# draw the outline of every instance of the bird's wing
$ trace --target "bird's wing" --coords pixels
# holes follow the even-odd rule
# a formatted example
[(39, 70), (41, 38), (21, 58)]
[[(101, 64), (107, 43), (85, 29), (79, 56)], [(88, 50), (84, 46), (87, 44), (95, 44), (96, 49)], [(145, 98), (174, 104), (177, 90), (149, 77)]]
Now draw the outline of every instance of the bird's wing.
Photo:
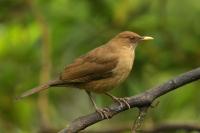
[(92, 80), (96, 80), (109, 77), (112, 76), (113, 72), (112, 71), (116, 66), (118, 62), (118, 58), (111, 53), (107, 53), (105, 52), (110, 52), (101, 47), (100, 47), (81, 57), (76, 60), (75, 61), (75, 62), (67, 66), (61, 74), (60, 79), (70, 83), (81, 83), (88, 82)]

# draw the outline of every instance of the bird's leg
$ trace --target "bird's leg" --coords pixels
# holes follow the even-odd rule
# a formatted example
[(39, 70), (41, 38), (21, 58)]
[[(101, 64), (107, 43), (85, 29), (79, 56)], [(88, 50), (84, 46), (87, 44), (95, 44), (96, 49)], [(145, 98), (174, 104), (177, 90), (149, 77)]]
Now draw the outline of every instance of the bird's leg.
[(127, 98), (119, 98), (110, 94), (111, 93), (105, 92), (104, 94), (110, 97), (115, 101), (119, 103), (122, 108), (123, 104), (124, 103), (130, 110), (130, 106), (127, 100), (129, 99)]
[(97, 113), (99, 113), (101, 116), (103, 120), (105, 118), (108, 119), (110, 115), (109, 113), (109, 109), (105, 108), (103, 109), (99, 109), (96, 104), (91, 94), (91, 92), (87, 91), (86, 92), (88, 95)]

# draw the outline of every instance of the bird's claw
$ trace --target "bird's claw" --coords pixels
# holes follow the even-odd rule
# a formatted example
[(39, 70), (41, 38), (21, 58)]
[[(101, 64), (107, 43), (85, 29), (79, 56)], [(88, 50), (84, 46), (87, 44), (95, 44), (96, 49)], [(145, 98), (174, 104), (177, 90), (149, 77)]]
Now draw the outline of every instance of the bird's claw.
[(96, 111), (99, 115), (100, 113), (101, 118), (104, 119), (104, 118), (109, 119), (111, 116), (110, 110), (108, 108), (98, 109), (97, 107)]
[(129, 109), (131, 108), (129, 103), (128, 102), (128, 98), (114, 98), (114, 100), (120, 104), (120, 108), (121, 106), (122, 108), (124, 103)]

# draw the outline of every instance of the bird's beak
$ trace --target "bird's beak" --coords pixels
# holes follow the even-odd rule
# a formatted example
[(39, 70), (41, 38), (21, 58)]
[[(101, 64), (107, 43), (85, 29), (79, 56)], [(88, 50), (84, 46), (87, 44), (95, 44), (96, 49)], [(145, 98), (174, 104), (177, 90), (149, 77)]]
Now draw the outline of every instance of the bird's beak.
[(155, 38), (148, 36), (144, 36), (140, 39), (143, 40), (153, 40)]

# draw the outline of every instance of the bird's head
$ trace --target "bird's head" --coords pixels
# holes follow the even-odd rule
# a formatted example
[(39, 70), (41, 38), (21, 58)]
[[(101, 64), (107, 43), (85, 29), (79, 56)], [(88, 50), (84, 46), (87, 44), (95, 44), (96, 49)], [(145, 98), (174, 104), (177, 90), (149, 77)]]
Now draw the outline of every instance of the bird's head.
[(139, 42), (147, 40), (151, 40), (155, 38), (148, 36), (141, 36), (136, 33), (129, 31), (125, 31), (123, 32), (122, 32), (115, 36), (114, 40), (118, 41), (122, 44), (129, 45), (133, 45), (135, 48)]

